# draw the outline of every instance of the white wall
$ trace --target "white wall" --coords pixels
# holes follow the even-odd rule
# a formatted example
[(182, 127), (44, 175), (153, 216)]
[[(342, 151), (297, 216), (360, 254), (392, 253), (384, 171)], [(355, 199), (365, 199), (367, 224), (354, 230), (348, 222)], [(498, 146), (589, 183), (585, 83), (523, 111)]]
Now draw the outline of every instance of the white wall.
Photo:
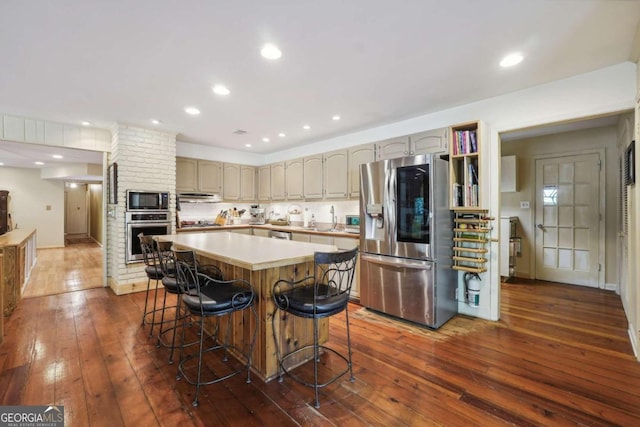
[[(10, 191), (9, 212), (12, 218), (13, 226), (24, 229), (35, 228), (37, 237), (37, 248), (64, 247), (64, 181), (45, 180), (40, 179), (40, 169), (0, 167), (0, 189)], [(52, 208), (47, 210), (47, 204)]]
[[(516, 276), (528, 278), (535, 277), (534, 265), (535, 209), (535, 162), (534, 157), (543, 155), (582, 151), (592, 149), (605, 148), (606, 193), (605, 232), (606, 236), (605, 245), (605, 283), (615, 288), (618, 282), (617, 265), (617, 233), (619, 229), (618, 200), (619, 172), (617, 146), (617, 127), (609, 127), (562, 133), (534, 138), (502, 143), (502, 155), (516, 155), (518, 162), (519, 191), (511, 193), (501, 193), (501, 216), (519, 216), (518, 232), (522, 238), (522, 257), (517, 258), (516, 269)], [(530, 209), (520, 209), (520, 201), (530, 201)]]

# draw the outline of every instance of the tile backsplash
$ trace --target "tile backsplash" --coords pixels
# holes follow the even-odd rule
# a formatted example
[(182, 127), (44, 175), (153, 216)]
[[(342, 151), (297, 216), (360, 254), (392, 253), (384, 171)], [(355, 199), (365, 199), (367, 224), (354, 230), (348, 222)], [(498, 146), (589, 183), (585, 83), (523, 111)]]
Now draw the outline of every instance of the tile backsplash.
[[(329, 201), (307, 202), (302, 201), (282, 202), (266, 204), (260, 204), (265, 210), (267, 217), (271, 214), (271, 218), (285, 218), (289, 215), (291, 221), (303, 221), (303, 214), (293, 215), (289, 214), (290, 207), (299, 207), (302, 213), (307, 209), (310, 215), (314, 215), (316, 222), (321, 223), (331, 223), (331, 206), (334, 206), (335, 215), (338, 223), (344, 224), (346, 215), (359, 215), (359, 200), (350, 200), (348, 201)], [(235, 208), (239, 210), (245, 209), (245, 213), (242, 217), (243, 222), (248, 222), (250, 218), (249, 209), (253, 203), (232, 203), (223, 202), (219, 203), (184, 203), (180, 206), (179, 217), (181, 221), (212, 221), (219, 214), (221, 210), (227, 210)]]

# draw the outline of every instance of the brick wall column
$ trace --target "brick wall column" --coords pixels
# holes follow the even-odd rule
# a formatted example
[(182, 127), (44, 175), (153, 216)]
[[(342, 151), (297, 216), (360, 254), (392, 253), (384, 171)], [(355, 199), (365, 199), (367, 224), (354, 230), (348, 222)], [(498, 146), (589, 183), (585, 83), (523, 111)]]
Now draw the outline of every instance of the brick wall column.
[(157, 131), (117, 123), (112, 132), (112, 147), (108, 164), (117, 163), (117, 204), (108, 206), (109, 214), (107, 220), (107, 276), (109, 285), (117, 295), (146, 289), (146, 276), (143, 263), (125, 264), (126, 240), (125, 218), (126, 202), (126, 189), (161, 191), (170, 192), (170, 204), (172, 232), (175, 232), (175, 170), (176, 134)]

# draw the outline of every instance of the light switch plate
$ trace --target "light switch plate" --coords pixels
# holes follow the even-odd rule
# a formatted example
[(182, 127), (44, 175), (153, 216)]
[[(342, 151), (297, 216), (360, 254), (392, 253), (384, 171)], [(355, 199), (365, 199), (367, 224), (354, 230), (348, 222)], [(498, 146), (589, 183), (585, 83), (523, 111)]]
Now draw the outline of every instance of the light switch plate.
[(530, 202), (528, 201), (521, 201), (520, 204), (521, 209), (529, 209), (530, 207)]

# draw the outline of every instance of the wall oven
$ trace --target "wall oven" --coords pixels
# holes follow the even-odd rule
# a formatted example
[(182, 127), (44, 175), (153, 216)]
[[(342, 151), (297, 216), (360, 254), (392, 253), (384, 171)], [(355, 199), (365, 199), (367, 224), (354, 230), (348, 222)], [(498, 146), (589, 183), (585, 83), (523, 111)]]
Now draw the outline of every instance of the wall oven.
[(127, 211), (169, 211), (169, 192), (148, 191), (128, 190), (126, 192), (126, 204)]
[(171, 234), (171, 228), (170, 211), (164, 212), (126, 212), (125, 220), (126, 236), (126, 263), (139, 262), (143, 260), (143, 256), (138, 235), (142, 233), (145, 235), (164, 235)]

